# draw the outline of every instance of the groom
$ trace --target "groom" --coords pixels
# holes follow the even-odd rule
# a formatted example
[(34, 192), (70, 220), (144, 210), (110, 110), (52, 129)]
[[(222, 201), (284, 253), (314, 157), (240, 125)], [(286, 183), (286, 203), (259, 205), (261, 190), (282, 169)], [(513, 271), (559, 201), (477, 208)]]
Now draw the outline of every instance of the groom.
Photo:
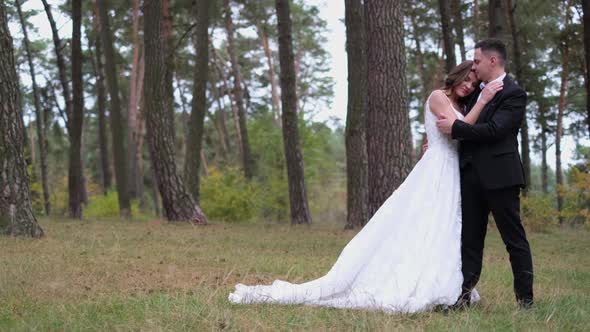
[(484, 244), (489, 213), (491, 212), (509, 255), (514, 277), (514, 289), (518, 306), (528, 309), (533, 303), (533, 269), (530, 249), (520, 217), (520, 188), (525, 186), (524, 171), (519, 157), (517, 135), (524, 117), (527, 96), (524, 90), (514, 83), (505, 73), (505, 64), (507, 56), (506, 48), (502, 41), (495, 39), (488, 39), (476, 43), (472, 69), (482, 82), (473, 95), (471, 101), (467, 103), (467, 111), (471, 109), (478, 99), (481, 91), (487, 83), (494, 81), (503, 81), (503, 87), (486, 106), (475, 124), (471, 125), (459, 120), (441, 118), (436, 122), (440, 131), (460, 141), (460, 161), (462, 208), (462, 271), (464, 279), (461, 296), (455, 306), (462, 307), (469, 305), (471, 292), (478, 281), (481, 273)]

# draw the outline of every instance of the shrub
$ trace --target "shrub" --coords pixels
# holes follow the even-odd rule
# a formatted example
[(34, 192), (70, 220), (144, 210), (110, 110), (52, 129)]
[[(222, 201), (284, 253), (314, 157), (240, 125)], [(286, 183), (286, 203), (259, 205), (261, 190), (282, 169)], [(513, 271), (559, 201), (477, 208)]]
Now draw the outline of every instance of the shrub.
[(566, 188), (560, 188), (563, 192), (565, 205), (562, 214), (567, 224), (578, 224), (587, 223), (590, 219), (590, 174), (573, 167), (570, 172), (570, 185)]
[(555, 207), (553, 198), (548, 195), (538, 195), (532, 194), (521, 199), (521, 209), (523, 222), (528, 231), (529, 230), (535, 232), (545, 232), (550, 225), (556, 225), (558, 218), (558, 213)]
[(242, 172), (236, 168), (227, 168), (222, 171), (214, 167), (208, 168), (208, 175), (202, 178), (201, 184), (200, 203), (207, 217), (211, 220), (234, 222), (242, 222), (252, 220), (256, 215), (258, 209), (260, 196), (258, 186), (244, 178)]

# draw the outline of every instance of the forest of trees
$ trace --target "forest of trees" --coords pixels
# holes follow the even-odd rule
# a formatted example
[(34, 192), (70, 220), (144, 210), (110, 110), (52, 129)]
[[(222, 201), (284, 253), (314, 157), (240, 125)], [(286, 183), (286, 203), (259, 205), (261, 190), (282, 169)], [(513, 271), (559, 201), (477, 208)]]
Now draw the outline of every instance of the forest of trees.
[[(131, 220), (161, 216), (169, 220), (205, 224), (217, 221), (237, 222), (254, 220), (308, 225), (312, 222), (337, 222), (350, 229), (361, 227), (404, 179), (423, 152), (423, 102), (431, 91), (441, 86), (446, 71), (468, 58), (475, 41), (487, 37), (501, 38), (509, 48), (508, 71), (528, 93), (527, 115), (520, 132), (520, 151), (529, 185), (523, 192), (523, 214), (530, 225), (587, 222), (590, 217), (590, 102), (590, 0), (428, 0), (422, 1), (344, 0), (346, 41), (341, 50), (348, 55), (348, 101), (346, 121), (315, 121), (317, 112), (332, 107), (335, 80), (330, 76), (330, 54), (326, 48), (328, 28), (316, 1), (294, 0), (0, 0), (0, 232), (15, 235), (43, 236), (36, 215), (86, 219), (120, 216)], [(566, 165), (562, 160), (566, 141), (575, 145), (574, 164)], [(40, 31), (35, 20), (46, 19), (52, 31)], [(71, 34), (63, 34), (65, 24), (71, 26)]]

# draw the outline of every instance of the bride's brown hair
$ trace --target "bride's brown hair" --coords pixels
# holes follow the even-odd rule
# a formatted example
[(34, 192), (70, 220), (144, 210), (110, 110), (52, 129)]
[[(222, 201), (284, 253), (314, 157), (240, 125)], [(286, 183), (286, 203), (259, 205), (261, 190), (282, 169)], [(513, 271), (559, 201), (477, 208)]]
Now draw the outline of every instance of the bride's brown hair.
[(473, 61), (467, 60), (456, 66), (448, 73), (446, 78), (444, 82), (444, 86), (441, 88), (448, 94), (454, 88), (463, 82), (467, 78), (469, 74), (472, 70)]
[[(444, 86), (441, 88), (448, 97), (452, 90), (463, 82), (468, 76), (472, 70), (473, 61), (467, 60), (461, 63), (453, 68), (448, 74), (444, 82)], [(467, 96), (458, 99), (458, 103), (463, 113), (465, 112), (465, 107), (467, 99), (468, 100)]]

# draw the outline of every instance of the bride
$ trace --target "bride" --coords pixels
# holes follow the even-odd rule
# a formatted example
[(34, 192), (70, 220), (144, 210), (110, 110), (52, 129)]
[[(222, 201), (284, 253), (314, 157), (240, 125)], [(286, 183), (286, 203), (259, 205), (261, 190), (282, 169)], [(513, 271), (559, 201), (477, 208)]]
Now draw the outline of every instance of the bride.
[[(461, 293), (462, 278), (460, 248), (461, 231), (460, 182), (458, 159), (458, 143), (437, 131), (436, 118), (443, 115), (472, 124), (476, 121), (482, 109), (502, 87), (500, 82), (486, 85), (479, 100), (465, 117), (459, 110), (463, 100), (473, 92), (477, 83), (476, 75), (471, 71), (472, 61), (465, 61), (451, 70), (448, 75), (443, 88), (432, 92), (425, 104), (425, 126), (428, 142), (428, 149), (402, 184), (383, 204), (365, 226), (346, 246), (329, 272), (318, 279), (301, 284), (294, 284), (276, 279), (271, 285), (259, 285), (249, 286), (237, 284), (234, 292), (228, 296), (231, 303), (264, 303), (301, 304), (345, 308), (367, 309), (408, 313), (430, 310), (437, 306), (454, 305)], [(479, 296), (474, 290), (471, 301), (477, 301)]]

